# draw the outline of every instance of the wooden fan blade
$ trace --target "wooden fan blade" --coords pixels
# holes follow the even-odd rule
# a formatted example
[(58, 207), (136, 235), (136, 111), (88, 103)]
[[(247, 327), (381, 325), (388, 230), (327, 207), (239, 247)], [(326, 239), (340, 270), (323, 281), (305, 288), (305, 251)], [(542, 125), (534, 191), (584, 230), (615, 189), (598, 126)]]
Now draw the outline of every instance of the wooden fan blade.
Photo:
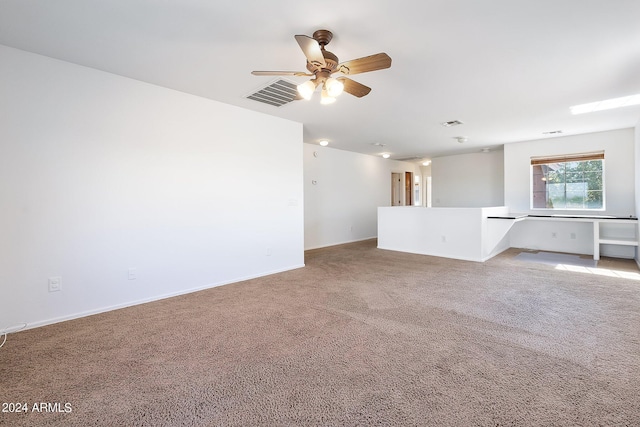
[(392, 59), (385, 53), (377, 54), (349, 61), (339, 64), (337, 71), (339, 71), (347, 75), (352, 75), (367, 72), (388, 68), (391, 66)]
[(326, 65), (319, 43), (314, 39), (310, 37), (303, 35), (296, 35), (295, 38), (306, 57), (308, 62), (317, 67), (325, 67)]
[(339, 77), (337, 80), (343, 83), (344, 87), (344, 91), (350, 94), (360, 98), (368, 94), (371, 90), (371, 88), (348, 78), (344, 77)]
[(313, 76), (313, 74), (303, 72), (285, 71), (252, 71), (251, 74), (257, 76), (279, 76), (283, 75), (298, 76)]

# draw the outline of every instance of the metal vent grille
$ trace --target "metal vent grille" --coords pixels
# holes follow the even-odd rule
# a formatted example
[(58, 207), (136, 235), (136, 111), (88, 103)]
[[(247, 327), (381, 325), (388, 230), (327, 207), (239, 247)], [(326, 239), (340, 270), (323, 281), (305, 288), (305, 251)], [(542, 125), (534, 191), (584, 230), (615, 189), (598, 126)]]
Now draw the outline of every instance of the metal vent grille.
[(412, 157), (399, 158), (395, 160), (401, 161), (405, 161), (409, 162), (420, 161), (424, 159), (424, 157), (410, 156)]
[(283, 79), (277, 79), (267, 86), (247, 96), (247, 98), (260, 102), (279, 107), (299, 98), (297, 90), (297, 86), (293, 83)]
[(463, 124), (463, 122), (459, 120), (451, 120), (453, 121), (442, 122), (441, 125), (446, 127), (450, 127), (459, 125)]

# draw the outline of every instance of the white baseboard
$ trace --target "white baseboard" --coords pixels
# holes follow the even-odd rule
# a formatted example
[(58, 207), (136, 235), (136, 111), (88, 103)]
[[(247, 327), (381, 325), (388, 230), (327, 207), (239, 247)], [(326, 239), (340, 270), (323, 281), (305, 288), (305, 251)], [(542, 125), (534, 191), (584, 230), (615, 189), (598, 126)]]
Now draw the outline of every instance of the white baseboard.
[(404, 249), (382, 246), (378, 245), (377, 248), (381, 250), (385, 250), (397, 252), (409, 253), (419, 255), (442, 258), (453, 259), (464, 261), (479, 262), (484, 262), (484, 260), (480, 258), (469, 257), (463, 256), (449, 256), (437, 253), (424, 252), (416, 251), (408, 251)]
[(376, 236), (371, 236), (373, 237), (369, 237), (353, 240), (343, 241), (339, 242), (335, 242), (323, 245), (309, 247), (305, 247), (304, 249), (305, 251), (310, 250), (318, 249), (345, 244), (352, 243), (375, 239), (378, 237)]
[[(232, 280), (214, 283), (170, 293), (158, 295), (147, 298), (99, 308), (71, 314), (54, 318), (46, 319), (26, 324), (19, 330), (26, 330), (89, 316), (138, 305), (161, 300), (225, 285), (267, 276), (305, 267), (305, 263), (285, 268), (271, 271), (259, 274), (236, 278)], [(7, 331), (15, 329), (14, 327), (6, 328)]]

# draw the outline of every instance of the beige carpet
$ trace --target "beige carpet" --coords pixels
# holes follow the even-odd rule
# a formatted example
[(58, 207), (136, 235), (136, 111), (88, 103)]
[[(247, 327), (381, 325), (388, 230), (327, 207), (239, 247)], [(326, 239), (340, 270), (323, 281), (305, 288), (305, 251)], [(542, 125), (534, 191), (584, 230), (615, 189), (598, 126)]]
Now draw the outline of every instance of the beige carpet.
[[(374, 240), (307, 252), (306, 268), (10, 335), (0, 354), (0, 402), (26, 402), (30, 410), (21, 414), (0, 413), (0, 426), (367, 426), (640, 426), (640, 283), (634, 261), (601, 260), (598, 271), (574, 272), (549, 265), (516, 261), (513, 249), (483, 264), (378, 250)], [(48, 409), (72, 412), (33, 412), (34, 402), (52, 403)], [(627, 278), (618, 278), (613, 270), (626, 270)]]

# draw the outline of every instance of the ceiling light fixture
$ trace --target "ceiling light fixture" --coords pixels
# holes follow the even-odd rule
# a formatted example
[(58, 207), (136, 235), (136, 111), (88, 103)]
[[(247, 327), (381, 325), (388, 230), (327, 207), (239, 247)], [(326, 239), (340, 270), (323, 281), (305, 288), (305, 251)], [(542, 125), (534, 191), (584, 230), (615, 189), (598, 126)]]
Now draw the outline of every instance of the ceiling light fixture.
[(340, 81), (334, 78), (328, 78), (325, 83), (324, 86), (329, 96), (334, 97), (334, 98), (338, 96), (343, 92), (344, 88), (344, 84)]
[(468, 141), (468, 138), (463, 136), (458, 136), (460, 137), (456, 137), (456, 138), (459, 143), (463, 143)]
[(323, 93), (321, 104), (329, 104), (335, 102), (335, 98), (344, 91), (359, 98), (368, 94), (372, 89), (347, 77), (332, 78), (333, 73), (341, 73), (345, 75), (351, 75), (385, 69), (391, 67), (391, 59), (385, 52), (344, 62), (340, 62), (337, 56), (324, 48), (333, 40), (333, 33), (325, 29), (321, 29), (314, 32), (312, 37), (304, 35), (296, 35), (295, 39), (306, 57), (306, 71), (251, 71), (254, 76), (281, 76), (285, 75), (296, 76), (309, 76), (313, 79), (297, 86), (298, 93), (303, 98), (309, 100), (316, 89), (320, 87)]
[(573, 115), (618, 108), (636, 105), (640, 105), (640, 94), (616, 98), (573, 106), (569, 108)]
[(297, 90), (300, 95), (306, 100), (310, 100), (312, 95), (316, 88), (316, 84), (314, 80), (310, 80), (297, 86)]
[(423, 162), (422, 165), (425, 166), (429, 166), (431, 163), (431, 161), (429, 160), (427, 160)]
[(387, 159), (391, 156), (389, 155), (391, 154), (386, 153), (382, 154), (382, 157), (386, 159)]
[(327, 140), (320, 140), (319, 143), (319, 145), (323, 146), (327, 146), (329, 143), (329, 141)]
[(321, 104), (325, 105), (334, 103), (336, 101), (336, 97), (343, 93), (344, 88), (344, 84), (340, 81), (334, 78), (326, 78), (321, 77), (320, 79), (316, 78), (308, 81), (297, 86), (298, 93), (306, 100), (310, 100), (318, 85), (322, 87), (321, 96)]
[(321, 98), (320, 102), (322, 105), (326, 105), (334, 103), (336, 100), (336, 98), (329, 95), (327, 90), (325, 89), (323, 89), (321, 93)]

